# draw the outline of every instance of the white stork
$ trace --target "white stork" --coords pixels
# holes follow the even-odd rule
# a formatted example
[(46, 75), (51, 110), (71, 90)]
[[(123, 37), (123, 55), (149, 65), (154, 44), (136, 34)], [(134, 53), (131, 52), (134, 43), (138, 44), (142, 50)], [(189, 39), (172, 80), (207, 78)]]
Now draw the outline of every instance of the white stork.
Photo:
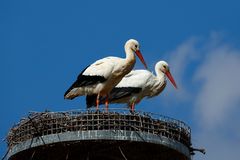
[(106, 110), (108, 110), (108, 95), (113, 88), (120, 82), (122, 78), (132, 70), (136, 62), (135, 53), (147, 69), (147, 66), (141, 53), (139, 49), (139, 42), (133, 39), (129, 39), (125, 44), (124, 49), (125, 47), (126, 58), (112, 57), (108, 57), (98, 60), (84, 69), (79, 75), (77, 79), (65, 93), (64, 96), (65, 99), (73, 99), (78, 96), (91, 95), (95, 94), (96, 95), (95, 103), (98, 110), (99, 103), (99, 96), (106, 96), (105, 100)]
[[(131, 111), (134, 111), (135, 104), (139, 103), (144, 97), (150, 98), (156, 96), (162, 92), (167, 84), (166, 77), (167, 76), (168, 78), (172, 83), (175, 88), (177, 88), (177, 86), (170, 72), (167, 62), (163, 61), (158, 61), (160, 62), (156, 63), (155, 67), (156, 77), (154, 74), (147, 70), (134, 70), (125, 76), (117, 86), (113, 88), (109, 95), (109, 102), (112, 103), (127, 103), (128, 105), (131, 109)], [(86, 99), (87, 107), (91, 107), (97, 104), (93, 101), (93, 98), (97, 96), (95, 95), (90, 95), (92, 96), (87, 96)], [(100, 104), (102, 104), (105, 99), (105, 97), (100, 97)]]

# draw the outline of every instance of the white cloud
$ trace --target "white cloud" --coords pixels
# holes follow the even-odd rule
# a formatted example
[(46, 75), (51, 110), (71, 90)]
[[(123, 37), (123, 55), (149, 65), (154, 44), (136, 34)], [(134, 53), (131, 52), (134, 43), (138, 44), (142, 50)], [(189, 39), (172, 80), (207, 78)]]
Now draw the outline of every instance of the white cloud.
[(208, 132), (210, 131), (206, 131), (202, 130), (204, 131), (199, 131), (199, 133), (194, 135), (195, 138), (197, 139), (195, 144), (199, 146), (204, 147), (206, 150), (206, 154), (204, 155), (198, 153), (194, 156), (194, 160), (229, 160), (227, 159), (235, 160), (239, 159), (240, 154), (239, 151), (240, 141), (235, 138), (235, 139), (230, 138), (230, 135), (225, 135), (220, 132), (222, 131), (217, 131), (219, 130)]
[[(240, 71), (239, 73), (240, 65), (240, 50), (235, 49), (228, 45), (220, 43), (221, 44), (217, 45), (209, 50), (205, 50), (206, 55), (204, 61), (201, 65), (196, 72), (195, 76), (195, 80), (201, 83), (201, 87), (194, 102), (194, 114), (197, 118), (196, 120), (199, 124), (198, 133), (196, 136), (197, 140), (201, 143), (195, 145), (204, 146), (207, 150), (207, 154), (205, 159), (216, 159), (220, 160), (231, 159), (237, 159), (240, 155), (239, 151), (240, 143), (240, 126), (238, 123), (240, 119), (239, 115), (240, 111), (239, 105), (240, 107)], [(204, 158), (198, 155), (195, 159), (202, 159)]]
[[(177, 84), (178, 88), (178, 90), (174, 90), (176, 89), (170, 85), (172, 85), (168, 80), (168, 84), (163, 94), (162, 93), (163, 96), (166, 102), (167, 101), (172, 101), (173, 96), (176, 102), (183, 101), (187, 101), (191, 98), (191, 94), (187, 87), (188, 84), (186, 82), (187, 78), (183, 78), (185, 77), (188, 70), (188, 66), (199, 58), (198, 56), (198, 52), (195, 47), (196, 43), (197, 43), (198, 39), (193, 37), (188, 40), (177, 47), (174, 51), (170, 51), (167, 55), (169, 55), (170, 56), (166, 59), (170, 67), (170, 70)], [(164, 93), (168, 93), (166, 94), (164, 94)]]
[(240, 145), (240, 127), (239, 123), (240, 119), (240, 70), (240, 50), (224, 41), (224, 35), (214, 32), (206, 39), (192, 38), (179, 46), (176, 50), (170, 52), (169, 64), (170, 64), (173, 74), (180, 88), (177, 93), (170, 87), (167, 88), (167, 95), (163, 96), (163, 100), (172, 103), (169, 99), (169, 97), (176, 98), (176, 103), (180, 102), (189, 106), (189, 112), (192, 112), (192, 118), (194, 121), (195, 126), (191, 126), (193, 129), (193, 146), (198, 147), (204, 147), (207, 152), (204, 156), (197, 154), (194, 159), (199, 159), (211, 160), (216, 159), (220, 160), (233, 159), (237, 159), (240, 155), (239, 149)]
[(237, 51), (226, 46), (220, 46), (208, 52), (206, 52), (207, 54), (205, 61), (199, 68), (195, 75), (195, 79), (202, 82), (202, 87), (199, 92), (197, 96), (195, 104), (196, 106), (196, 113), (200, 118), (204, 126), (209, 128), (218, 127), (218, 125), (222, 125), (227, 119), (231, 118), (231, 113), (235, 113), (233, 112), (240, 107), (240, 72), (239, 73), (240, 66), (240, 51)]

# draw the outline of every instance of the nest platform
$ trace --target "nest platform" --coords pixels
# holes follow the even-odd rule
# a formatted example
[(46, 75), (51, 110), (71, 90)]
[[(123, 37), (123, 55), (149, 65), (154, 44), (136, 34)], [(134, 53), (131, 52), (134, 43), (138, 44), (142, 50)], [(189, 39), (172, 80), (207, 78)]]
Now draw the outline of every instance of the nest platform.
[(31, 159), (42, 160), (75, 160), (84, 159), (88, 160), (95, 159), (112, 159), (116, 160), (129, 159), (136, 159), (187, 160), (191, 160), (191, 129), (184, 122), (164, 116), (156, 114), (138, 111), (131, 113), (126, 109), (111, 109), (107, 112), (101, 110), (75, 110), (60, 112), (31, 112), (25, 117), (20, 120), (20, 122), (11, 128), (8, 135), (7, 140), (9, 150), (7, 158), (11, 160), (27, 160)]

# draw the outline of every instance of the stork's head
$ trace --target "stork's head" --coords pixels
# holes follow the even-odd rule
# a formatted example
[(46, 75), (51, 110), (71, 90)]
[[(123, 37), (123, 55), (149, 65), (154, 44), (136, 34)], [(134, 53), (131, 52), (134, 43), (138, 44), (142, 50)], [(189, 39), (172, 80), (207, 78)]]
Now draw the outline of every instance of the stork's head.
[(125, 45), (125, 46), (129, 48), (133, 51), (135, 52), (140, 49), (140, 46), (138, 41), (134, 39), (131, 39), (127, 41)]
[(165, 74), (171, 82), (176, 89), (177, 89), (177, 86), (174, 79), (171, 74), (168, 63), (164, 61), (160, 61), (156, 64), (155, 69), (157, 73), (159, 71)]
[(138, 57), (141, 61), (147, 70), (147, 66), (143, 57), (140, 51), (140, 46), (138, 41), (134, 39), (131, 39), (129, 40), (125, 43), (125, 48), (126, 52), (129, 50), (133, 51)]

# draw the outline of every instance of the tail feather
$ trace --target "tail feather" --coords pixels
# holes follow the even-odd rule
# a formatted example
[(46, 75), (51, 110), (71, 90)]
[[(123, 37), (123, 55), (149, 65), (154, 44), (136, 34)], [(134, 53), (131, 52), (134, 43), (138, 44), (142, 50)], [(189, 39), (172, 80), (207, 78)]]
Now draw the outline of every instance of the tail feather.
[(77, 95), (74, 94), (74, 91), (73, 91), (76, 83), (77, 82), (73, 83), (71, 87), (66, 91), (64, 95), (64, 99), (70, 99), (70, 100), (74, 99)]

